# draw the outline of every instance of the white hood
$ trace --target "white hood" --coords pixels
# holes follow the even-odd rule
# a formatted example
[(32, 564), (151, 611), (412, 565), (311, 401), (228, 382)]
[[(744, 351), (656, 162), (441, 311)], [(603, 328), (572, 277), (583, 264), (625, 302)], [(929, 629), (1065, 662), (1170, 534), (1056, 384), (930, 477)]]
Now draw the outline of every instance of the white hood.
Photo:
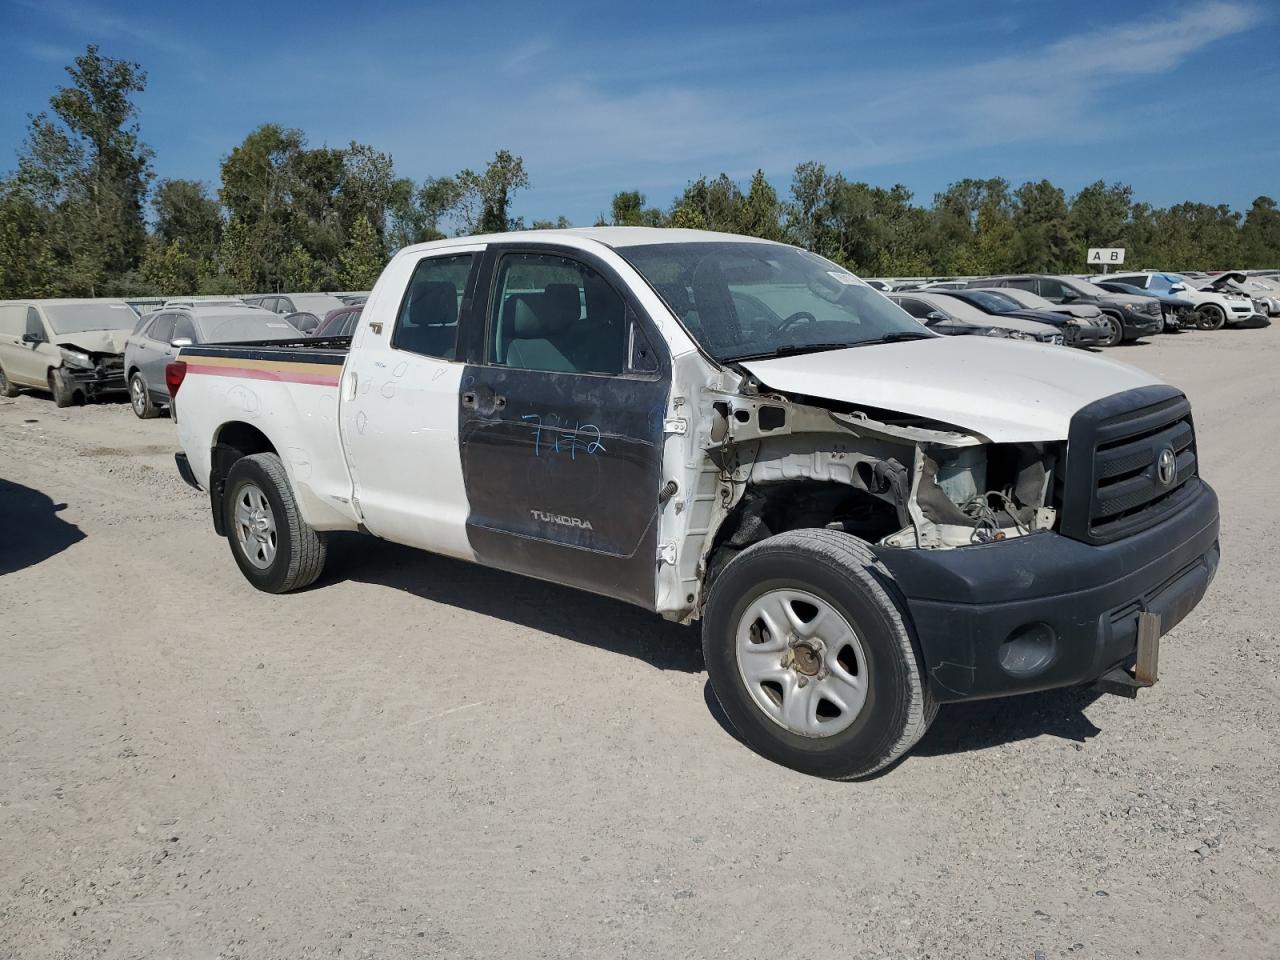
[(884, 409), (952, 424), (996, 442), (1033, 442), (1066, 440), (1071, 417), (1082, 407), (1103, 397), (1162, 382), (1135, 367), (1064, 347), (973, 336), (942, 337), (743, 362), (743, 366), (772, 390)]
[(112, 354), (122, 354), (127, 340), (131, 334), (131, 329), (122, 329), (118, 330), (103, 330), (83, 331), (56, 335), (54, 340), (58, 345), (72, 346), (88, 352), (98, 352)]

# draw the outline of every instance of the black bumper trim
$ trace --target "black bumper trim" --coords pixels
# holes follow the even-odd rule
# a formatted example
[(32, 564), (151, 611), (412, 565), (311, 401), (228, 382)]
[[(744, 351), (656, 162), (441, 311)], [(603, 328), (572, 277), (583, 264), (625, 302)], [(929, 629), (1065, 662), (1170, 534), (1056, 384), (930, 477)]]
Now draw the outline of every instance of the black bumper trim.
[(182, 478), (187, 484), (196, 489), (201, 489), (199, 484), (189, 463), (187, 455), (183, 452), (179, 452), (175, 454), (175, 462), (179, 473)]
[[(1105, 545), (1090, 545), (1053, 533), (1040, 533), (1009, 541), (948, 550), (921, 550), (880, 547), (874, 548), (906, 596), (935, 697), (941, 701), (977, 699), (1091, 682), (1132, 659), (1136, 650), (1138, 612), (1160, 613), (1162, 631), (1169, 631), (1197, 605), (1215, 574), (1219, 560), (1217, 496), (1206, 483), (1198, 496), (1175, 515), (1138, 534)], [(1034, 623), (1049, 624), (1055, 635), (1051, 657), (1031, 675), (1014, 675), (1000, 665), (1000, 646), (1017, 628)]]

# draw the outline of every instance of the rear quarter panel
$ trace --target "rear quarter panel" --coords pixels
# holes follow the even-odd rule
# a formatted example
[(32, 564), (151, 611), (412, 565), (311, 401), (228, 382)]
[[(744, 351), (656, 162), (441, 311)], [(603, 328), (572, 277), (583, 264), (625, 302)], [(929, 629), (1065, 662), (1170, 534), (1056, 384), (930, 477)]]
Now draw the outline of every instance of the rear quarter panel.
[(341, 448), (338, 423), (339, 391), (343, 354), (311, 348), (265, 347), (202, 347), (183, 348), (177, 358), (187, 363), (187, 372), (175, 404), (179, 440), (198, 479), (207, 487), (212, 463), (211, 450), (226, 426), (236, 423), (248, 424), (262, 433), (280, 455), (305, 519), (317, 530), (354, 530), (359, 524), (351, 502), (351, 482)]

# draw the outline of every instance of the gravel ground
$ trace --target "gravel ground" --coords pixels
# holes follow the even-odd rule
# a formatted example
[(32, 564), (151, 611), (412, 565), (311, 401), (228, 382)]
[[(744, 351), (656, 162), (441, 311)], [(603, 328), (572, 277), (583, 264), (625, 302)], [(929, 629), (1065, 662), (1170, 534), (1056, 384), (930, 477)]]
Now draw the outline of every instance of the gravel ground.
[(1280, 477), (1280, 329), (1177, 334), (1112, 352), (1185, 388), (1196, 408), (1203, 472), (1222, 495), (1224, 563), (1207, 599), (1162, 645), (1161, 682), (1134, 701), (1074, 690), (947, 708), (908, 759), (871, 782), (844, 784), (810, 779), (764, 762), (734, 741), (708, 692), (694, 628), (678, 627), (617, 603), (357, 537), (340, 539), (317, 589), (283, 598), (254, 592), (212, 532), (203, 496), (183, 485), (173, 469), (174, 429), (167, 420), (137, 421), (124, 403), (61, 410), (38, 394), (0, 403), (0, 957), (606, 957), (1274, 957), (1280, 954), (1280, 752), (1277, 748)]

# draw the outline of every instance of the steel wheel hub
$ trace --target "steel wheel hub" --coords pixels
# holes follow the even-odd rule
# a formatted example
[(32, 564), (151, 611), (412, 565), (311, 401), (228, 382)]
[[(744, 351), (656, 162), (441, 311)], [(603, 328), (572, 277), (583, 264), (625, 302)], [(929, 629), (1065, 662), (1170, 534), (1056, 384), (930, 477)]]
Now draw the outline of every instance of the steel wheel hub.
[(256, 484), (247, 483), (238, 488), (235, 501), (235, 529), (238, 542), (245, 557), (258, 569), (268, 569), (274, 560), (278, 549), (278, 542), (275, 518), (269, 502), (263, 492)]
[(740, 675), (754, 703), (771, 720), (794, 734), (812, 738), (828, 737), (846, 730), (855, 720), (866, 702), (868, 674), (865, 656), (860, 640), (846, 618), (827, 601), (806, 591), (779, 588), (761, 595), (746, 608), (735, 631), (735, 652)]

